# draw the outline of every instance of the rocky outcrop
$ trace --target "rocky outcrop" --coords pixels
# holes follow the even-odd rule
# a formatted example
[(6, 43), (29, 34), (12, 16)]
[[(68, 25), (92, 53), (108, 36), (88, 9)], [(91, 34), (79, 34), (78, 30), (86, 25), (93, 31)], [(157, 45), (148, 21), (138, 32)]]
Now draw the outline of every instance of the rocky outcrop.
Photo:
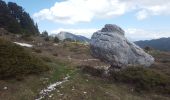
[(89, 39), (85, 37), (80, 35), (76, 35), (69, 32), (67, 32), (61, 31), (61, 32), (57, 34), (57, 37), (60, 38), (58, 39), (62, 41), (66, 39), (71, 39), (73, 41), (77, 41), (85, 43), (88, 43), (89, 41)]
[(125, 34), (124, 30), (119, 27), (120, 26), (110, 24), (106, 24), (104, 28), (94, 33), (91, 39), (90, 46), (91, 52), (93, 56), (107, 62), (111, 64), (111, 66), (118, 67), (122, 68), (128, 66), (133, 66), (140, 65), (148, 67), (149, 66), (154, 63), (154, 58), (150, 55), (144, 52), (145, 51), (133, 43), (127, 40), (124, 35)]

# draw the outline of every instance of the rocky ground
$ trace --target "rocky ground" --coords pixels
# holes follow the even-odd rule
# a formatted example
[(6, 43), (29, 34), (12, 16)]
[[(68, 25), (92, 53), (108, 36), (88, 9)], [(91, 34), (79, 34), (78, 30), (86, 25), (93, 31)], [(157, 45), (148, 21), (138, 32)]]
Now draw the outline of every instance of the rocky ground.
[[(46, 41), (41, 37), (22, 37), (14, 35), (15, 36), (9, 35), (4, 35), (0, 38), (5, 38), (12, 42), (23, 43), (29, 44), (33, 47), (23, 47), (28, 50), (42, 59), (49, 67), (49, 71), (43, 73), (39, 75), (31, 75), (25, 76), (22, 80), (10, 79), (0, 80), (0, 96), (1, 100), (169, 100), (170, 96), (167, 94), (163, 94), (145, 91), (139, 92), (135, 91), (133, 85), (131, 84), (120, 83), (103, 78), (96, 76), (82, 71), (82, 66), (91, 66), (94, 68), (100, 68), (107, 69), (109, 65), (97, 59), (93, 58), (90, 54), (89, 46), (85, 44), (73, 42), (69, 42), (53, 43), (53, 41)], [(148, 52), (156, 58), (156, 63), (150, 68), (159, 72), (164, 73), (170, 77), (170, 52), (162, 52), (154, 50)]]

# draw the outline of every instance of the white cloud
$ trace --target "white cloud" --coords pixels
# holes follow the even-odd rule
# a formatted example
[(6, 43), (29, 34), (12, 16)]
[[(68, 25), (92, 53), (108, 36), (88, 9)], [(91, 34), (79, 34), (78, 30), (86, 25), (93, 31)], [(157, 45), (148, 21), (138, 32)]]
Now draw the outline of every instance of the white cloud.
[(140, 20), (146, 19), (149, 15), (148, 14), (146, 11), (147, 10), (141, 10), (143, 11), (139, 11), (136, 16), (137, 16), (137, 19)]
[(159, 38), (166, 37), (170, 37), (170, 32), (168, 31), (161, 31), (147, 30), (132, 28), (130, 28), (126, 30), (126, 37), (132, 41), (145, 40), (158, 39)]
[(68, 24), (72, 24), (80, 22), (89, 22), (95, 18), (95, 17), (100, 18), (105, 18), (115, 16), (119, 16), (124, 14), (126, 10), (126, 4), (117, 0), (66, 0), (62, 2), (56, 2), (54, 6), (48, 9), (44, 9), (38, 12), (33, 15), (34, 17), (35, 18), (39, 20), (44, 20), (44, 19), (53, 21)]
[(55, 5), (50, 8), (44, 9), (38, 12), (33, 15), (35, 19), (40, 20), (48, 20), (61, 23), (69, 24), (73, 24), (81, 22), (89, 22), (93, 20), (95, 18), (104, 18), (115, 17), (120, 16), (126, 13), (131, 11), (135, 11), (137, 19), (141, 20), (145, 19), (150, 16), (166, 14), (170, 15), (170, 0), (64, 0), (60, 2), (56, 2)]

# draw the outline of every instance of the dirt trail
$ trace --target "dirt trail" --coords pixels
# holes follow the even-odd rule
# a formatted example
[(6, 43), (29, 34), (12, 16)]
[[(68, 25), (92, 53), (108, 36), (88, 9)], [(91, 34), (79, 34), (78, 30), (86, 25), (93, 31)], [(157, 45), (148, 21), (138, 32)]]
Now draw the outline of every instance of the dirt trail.
[(46, 86), (48, 87), (40, 91), (39, 96), (37, 99), (34, 100), (41, 100), (45, 98), (46, 97), (52, 98), (51, 97), (54, 95), (49, 93), (53, 92), (52, 91), (56, 90), (56, 87), (66, 82), (67, 82), (70, 77), (68, 74), (67, 77), (63, 78), (63, 80), (61, 81), (59, 81), (49, 85), (50, 86)]

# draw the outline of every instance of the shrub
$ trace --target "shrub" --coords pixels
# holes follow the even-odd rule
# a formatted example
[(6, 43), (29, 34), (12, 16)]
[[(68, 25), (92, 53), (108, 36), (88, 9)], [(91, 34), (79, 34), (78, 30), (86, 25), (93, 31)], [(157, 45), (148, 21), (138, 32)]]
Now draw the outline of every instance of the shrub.
[(27, 34), (25, 34), (21, 36), (21, 40), (22, 39), (26, 41), (33, 41), (33, 37), (32, 39), (31, 35)]
[(49, 37), (48, 36), (43, 39), (46, 41), (50, 41)]
[(62, 41), (66, 42), (75, 42), (75, 40), (70, 38), (67, 38)]
[(57, 57), (58, 55), (58, 53), (55, 53), (52, 55)]
[(104, 69), (98, 69), (91, 66), (86, 65), (82, 65), (81, 67), (83, 72), (88, 73), (94, 76), (102, 76), (104, 73)]
[(0, 40), (0, 79), (3, 79), (11, 77), (21, 77), (28, 74), (37, 74), (44, 71), (48, 70), (48, 67), (44, 64), (42, 60), (36, 57), (30, 53), (22, 47), (5, 40), (1, 39)]
[(145, 49), (144, 50), (148, 52), (149, 51), (153, 50), (151, 47), (147, 46), (143, 48)]
[(32, 50), (37, 53), (42, 53), (42, 50), (41, 49), (33, 48)]
[(44, 56), (42, 57), (41, 57), (43, 61), (48, 62), (52, 62), (52, 60), (48, 57)]
[(170, 80), (169, 82), (170, 78), (169, 77), (161, 73), (159, 73), (155, 71), (151, 70), (153, 69), (138, 67), (130, 67), (128, 68), (121, 70), (123, 71), (113, 72), (115, 71), (110, 72), (111, 76), (111, 78), (112, 78), (117, 81), (120, 82), (129, 83), (135, 86), (135, 89), (138, 91), (144, 90), (158, 92), (166, 93), (170, 93)]

